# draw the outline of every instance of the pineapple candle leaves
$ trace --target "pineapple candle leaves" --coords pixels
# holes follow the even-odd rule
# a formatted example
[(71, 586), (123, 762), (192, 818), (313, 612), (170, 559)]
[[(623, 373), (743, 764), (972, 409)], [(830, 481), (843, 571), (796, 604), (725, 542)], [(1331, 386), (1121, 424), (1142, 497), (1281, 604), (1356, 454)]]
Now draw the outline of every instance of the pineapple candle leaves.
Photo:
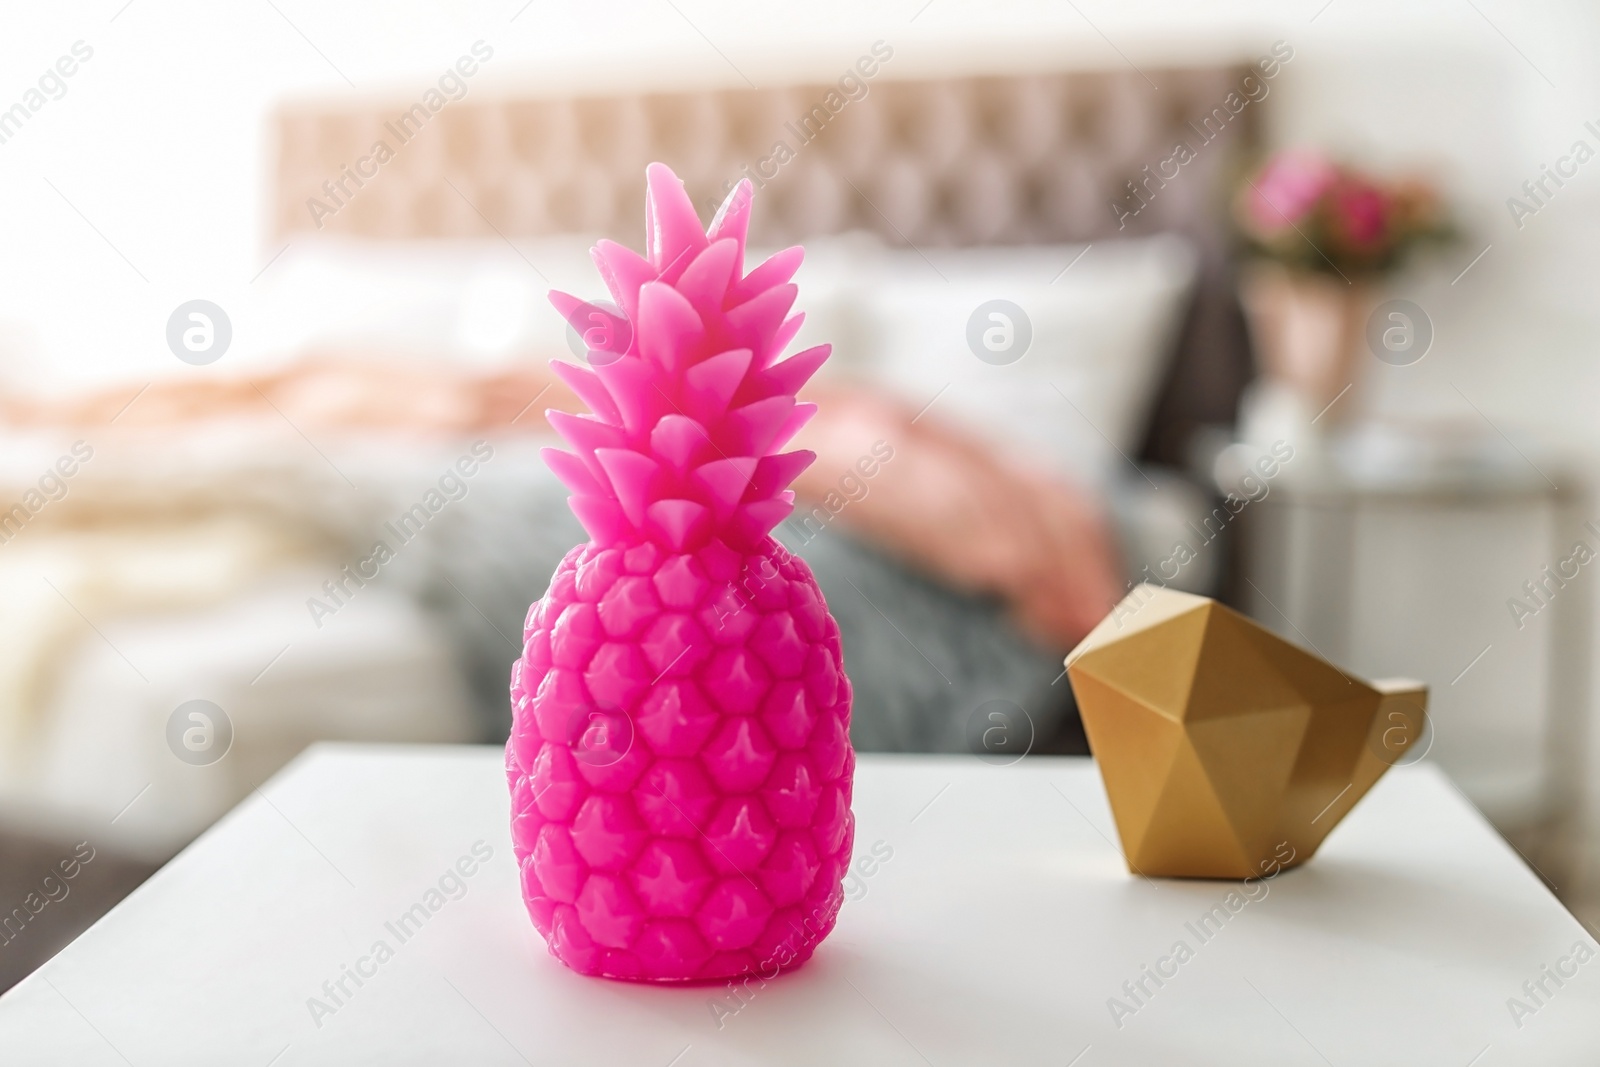
[[(777, 361), (804, 319), (789, 313), (798, 292), (791, 280), (803, 257), (799, 247), (779, 252), (746, 275), (742, 271), (751, 200), (750, 184), (740, 183), (704, 233), (683, 188), (668, 168), (655, 163), (647, 170), (647, 258), (606, 240), (593, 253), (601, 274), (628, 324), (598, 332), (623, 349), (587, 368), (555, 363), (557, 373), (591, 409), (587, 416), (550, 411), (550, 421), (573, 451), (545, 450), (547, 464), (572, 492), (571, 508), (595, 541), (650, 540), (676, 551), (691, 550), (715, 536), (736, 549), (754, 548), (793, 508), (792, 479), (816, 458), (808, 451), (779, 452), (815, 412), (815, 405), (797, 402), (794, 395), (830, 355), (826, 344)], [(564, 293), (552, 293), (553, 303), (583, 331), (600, 309)]]

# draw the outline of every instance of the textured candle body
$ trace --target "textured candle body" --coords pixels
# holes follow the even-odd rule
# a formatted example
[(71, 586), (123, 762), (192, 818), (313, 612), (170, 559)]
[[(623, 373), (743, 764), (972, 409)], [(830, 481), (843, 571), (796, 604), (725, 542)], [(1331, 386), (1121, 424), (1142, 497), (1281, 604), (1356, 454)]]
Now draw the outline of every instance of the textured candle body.
[(779, 360), (801, 319), (790, 315), (801, 251), (792, 248), (743, 273), (751, 189), (742, 182), (704, 233), (677, 178), (659, 163), (648, 170), (647, 257), (602, 241), (595, 260), (622, 314), (551, 294), (590, 347), (590, 367), (555, 366), (593, 413), (549, 416), (573, 451), (545, 451), (591, 541), (570, 551), (524, 625), (524, 651), (512, 671), (513, 728), (507, 748), (514, 844), (529, 914), (554, 955), (581, 973), (648, 981), (697, 981), (775, 972), (802, 963), (834, 925), (852, 845), (850, 699), (836, 625), (808, 568), (769, 535), (793, 507), (788, 483), (815, 458), (807, 451), (779, 451), (815, 410), (794, 395), (829, 355), (825, 345)]

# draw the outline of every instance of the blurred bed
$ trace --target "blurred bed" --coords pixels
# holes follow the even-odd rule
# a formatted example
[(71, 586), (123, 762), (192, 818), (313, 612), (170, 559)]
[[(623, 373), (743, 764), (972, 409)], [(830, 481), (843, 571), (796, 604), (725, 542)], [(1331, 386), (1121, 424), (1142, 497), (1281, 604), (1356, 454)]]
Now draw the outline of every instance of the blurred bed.
[[(637, 246), (644, 164), (664, 159), (707, 204), (821, 105), (828, 123), (759, 189), (751, 239), (771, 250), (804, 240), (801, 343), (835, 342), (836, 356), (820, 385), (841, 414), (810, 443), (823, 456), (798, 487), (806, 499), (779, 535), (811, 563), (840, 623), (857, 698), (852, 738), (861, 750), (964, 751), (978, 710), (1000, 699), (1022, 711), (1034, 750), (1083, 750), (1059, 661), (1068, 642), (1209, 503), (1179, 472), (1205, 426), (1228, 422), (1250, 369), (1219, 226), (1222, 182), (1252, 141), (1256, 109), (1246, 111), (1173, 180), (1150, 185), (1147, 172), (1239, 82), (1232, 68), (1150, 71), (1161, 93), (1132, 72), (1094, 71), (897, 82), (888, 64), (836, 113), (824, 106), (835, 85), (601, 97), (476, 96), (452, 104), (330, 214), (307, 209), (410, 101), (322, 100), (287, 105), (275, 119), (272, 261), (235, 330), (255, 339), (248, 366), (62, 399), (6, 398), (4, 419), (19, 442), (4, 472), (9, 500), (77, 437), (98, 448), (68, 491), (0, 549), (0, 583), (14, 592), (0, 621), (11, 633), (0, 796), (63, 841), (84, 834), (155, 861), (172, 852), (313, 739), (486, 740), (505, 736), (507, 675), (524, 611), (581, 531), (535, 453), (547, 430), (540, 411), (572, 400), (542, 386), (550, 357), (582, 358), (583, 348), (542, 297), (551, 285), (594, 299), (604, 293), (585, 250), (602, 235)], [(345, 573), (478, 442), (493, 452), (375, 578), (353, 583)], [(165, 739), (172, 709), (195, 697), (215, 701), (233, 720), (229, 758), (201, 768), (176, 760)], [(1024, 309), (1032, 340), (1023, 359), (999, 366), (976, 359), (965, 338), (974, 310), (997, 297)], [(1055, 528), (1043, 544), (1075, 582), (1043, 585), (1018, 570), (1010, 510)], [(1223, 560), (1212, 556), (1183, 574), (1191, 588), (1213, 588)], [(891, 453), (871, 479), (852, 473), (881, 442)]]
[[(1159, 94), (1135, 71), (1050, 72), (923, 81), (896, 80), (881, 47), (850, 83), (602, 96), (468, 98), (444, 107), (424, 138), (405, 144), (369, 184), (340, 180), (348, 163), (388, 136), (403, 102), (314, 101), (285, 107), (278, 120), (275, 219), (286, 252), (271, 276), (287, 310), (319, 305), (326, 318), (314, 323), (297, 310), (301, 344), (332, 339), (376, 351), (446, 352), (484, 367), (539, 364), (568, 330), (541, 296), (550, 285), (596, 300), (605, 294), (585, 250), (599, 236), (636, 244), (645, 163), (669, 161), (707, 216), (734, 179), (753, 173), (760, 183), (751, 240), (772, 250), (803, 240), (808, 258), (797, 279), (808, 320), (796, 344), (835, 343), (822, 388), (891, 398), (910, 419), (888, 424), (916, 444), (909, 422), (1081, 491), (1092, 508), (1109, 512), (1125, 574), (1168, 555), (1185, 522), (1207, 511), (1205, 496), (1176, 474), (1203, 427), (1228, 423), (1250, 368), (1220, 235), (1224, 184), (1253, 141), (1256, 110), (1246, 109), (1220, 130), (1213, 112), (1243, 76), (1231, 68), (1152, 71)], [(863, 749), (962, 750), (969, 716), (991, 698), (1021, 705), (1042, 744), (1079, 744), (1058, 663), (1079, 616), (1097, 619), (1116, 590), (1059, 591), (1070, 619), (1022, 634), (1002, 581), (984, 571), (994, 529), (969, 529), (936, 508), (899, 525), (887, 522), (889, 481), (908, 478), (913, 456), (882, 483), (854, 487), (864, 499), (807, 525), (803, 507), (780, 534), (813, 564), (845, 633), (858, 693), (854, 740)], [(998, 367), (975, 359), (966, 341), (969, 316), (995, 297), (1024, 307), (1033, 337), (1025, 359)], [(531, 574), (508, 590), (506, 558), (457, 582), (517, 601), (538, 593), (555, 559), (521, 555)], [(821, 500), (875, 440), (859, 430), (854, 443), (830, 442), (799, 491)], [(499, 715), (505, 649), (472, 660), (484, 712)], [(1204, 128), (1203, 150), (1168, 182), (1151, 169)], [(1185, 571), (1183, 582), (1207, 590), (1224, 562), (1218, 554)], [(1062, 570), (1094, 548), (1064, 541)], [(574, 531), (554, 504), (543, 523)], [(313, 208), (337, 198), (337, 214)]]

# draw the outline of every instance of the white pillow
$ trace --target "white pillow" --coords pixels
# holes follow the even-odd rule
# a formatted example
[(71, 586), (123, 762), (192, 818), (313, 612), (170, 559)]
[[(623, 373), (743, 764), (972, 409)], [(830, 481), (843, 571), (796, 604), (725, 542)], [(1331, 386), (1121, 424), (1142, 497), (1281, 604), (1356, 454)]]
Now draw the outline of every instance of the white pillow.
[[(866, 233), (808, 239), (797, 306), (808, 318), (791, 351), (827, 341), (836, 347), (826, 375), (865, 378), (900, 395), (915, 411), (934, 401), (926, 416), (956, 420), (1006, 447), (1095, 485), (1107, 481), (1135, 448), (1192, 288), (1198, 259), (1188, 241), (1172, 236), (1077, 245), (986, 247), (951, 250), (890, 249)], [(607, 293), (589, 257), (587, 238), (561, 237), (511, 245), (499, 240), (389, 242), (333, 239), (296, 242), (262, 281), (261, 349), (281, 356), (329, 343), (493, 365), (530, 357), (567, 356), (567, 326), (544, 297), (551, 286), (588, 299), (604, 299)], [(1021, 358), (1001, 366), (980, 361), (967, 341), (969, 321), (980, 305), (998, 298), (1021, 307), (1033, 334)], [(751, 248), (748, 267), (773, 250)], [(1006, 328), (999, 320), (984, 320), (979, 332)]]
[[(836, 369), (875, 380), (902, 397), (916, 411), (931, 403), (926, 416), (957, 421), (1004, 447), (1025, 450), (1028, 457), (1096, 485), (1117, 474), (1135, 448), (1192, 291), (1198, 260), (1193, 246), (1176, 235), (1076, 245), (967, 248), (955, 250), (889, 249), (859, 235), (811, 241), (800, 277), (800, 306), (810, 314), (797, 344), (835, 342)], [(992, 300), (1008, 300), (1022, 315), (1000, 308), (975, 316), (979, 308)]]

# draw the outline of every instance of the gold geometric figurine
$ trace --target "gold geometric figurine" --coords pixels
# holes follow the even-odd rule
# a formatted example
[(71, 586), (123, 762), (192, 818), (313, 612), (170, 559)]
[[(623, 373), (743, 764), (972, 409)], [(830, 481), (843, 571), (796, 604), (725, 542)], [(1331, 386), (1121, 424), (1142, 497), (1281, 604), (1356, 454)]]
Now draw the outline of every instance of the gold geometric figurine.
[(1090, 745), (1101, 772), (1130, 870), (1140, 875), (1238, 879), (1268, 876), (1310, 858), (1324, 838), (1388, 768), (1419, 747), (1425, 724), (1426, 686), (1410, 681), (1364, 683), (1213, 600), (1143, 584), (1131, 592), (1068, 656), (1066, 662)]

